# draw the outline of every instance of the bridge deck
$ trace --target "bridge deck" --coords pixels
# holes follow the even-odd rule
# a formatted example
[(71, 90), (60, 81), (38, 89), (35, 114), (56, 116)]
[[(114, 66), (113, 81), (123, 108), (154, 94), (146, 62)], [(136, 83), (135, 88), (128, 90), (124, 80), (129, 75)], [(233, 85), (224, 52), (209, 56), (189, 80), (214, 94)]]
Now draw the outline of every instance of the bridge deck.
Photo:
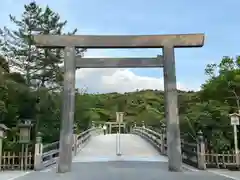
[(82, 150), (74, 159), (73, 162), (89, 162), (112, 161), (160, 161), (167, 162), (167, 157), (161, 156), (157, 150), (146, 142), (145, 140), (140, 137), (136, 135), (126, 134), (121, 134), (120, 139), (121, 144), (120, 148), (122, 156), (116, 156), (116, 134), (110, 134), (108, 135), (100, 135), (93, 138)]
[[(11, 180), (42, 180), (40, 179), (49, 180), (79, 180), (77, 179), (86, 180), (123, 180), (127, 179), (136, 180), (153, 180), (158, 179), (177, 180), (200, 180), (204, 179), (217, 180), (228, 180), (233, 179), (205, 171), (187, 171), (175, 173), (168, 172), (167, 163), (167, 158), (160, 155), (153, 147), (138, 136), (125, 134), (126, 135), (121, 135), (121, 150), (122, 156), (116, 156), (116, 135), (102, 135), (94, 137), (92, 139), (79, 153), (73, 160), (72, 168), (72, 172), (62, 174), (56, 173), (56, 168), (53, 168), (37, 172), (31, 172), (23, 176), (16, 178), (12, 178)], [(2, 179), (5, 180), (9, 180), (11, 179)]]

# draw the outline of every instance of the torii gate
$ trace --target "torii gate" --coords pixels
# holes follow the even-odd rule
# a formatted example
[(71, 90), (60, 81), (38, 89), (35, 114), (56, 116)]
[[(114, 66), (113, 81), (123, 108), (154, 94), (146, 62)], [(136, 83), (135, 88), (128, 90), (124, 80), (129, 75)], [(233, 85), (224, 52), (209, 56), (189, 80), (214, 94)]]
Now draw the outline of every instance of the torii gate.
[[(65, 48), (64, 67), (64, 84), (63, 97), (64, 99), (62, 109), (60, 141), (60, 150), (59, 157), (58, 172), (62, 173), (71, 171), (72, 155), (72, 149), (71, 145), (74, 114), (75, 108), (75, 72), (76, 68), (86, 68), (135, 67), (163, 67), (164, 75), (165, 107), (165, 113), (167, 125), (168, 163), (169, 171), (181, 171), (182, 162), (181, 151), (181, 147), (178, 110), (176, 77), (175, 66), (174, 48), (179, 48), (202, 47), (204, 44), (204, 34), (176, 34), (172, 35), (116, 35), (106, 36), (90, 35), (37, 35), (33, 37), (38, 47), (59, 48)], [(111, 59), (101, 58), (93, 58), (95, 59), (75, 57), (75, 48), (163, 48), (163, 56), (159, 56), (155, 59), (139, 58), (132, 59), (128, 58), (115, 58)]]

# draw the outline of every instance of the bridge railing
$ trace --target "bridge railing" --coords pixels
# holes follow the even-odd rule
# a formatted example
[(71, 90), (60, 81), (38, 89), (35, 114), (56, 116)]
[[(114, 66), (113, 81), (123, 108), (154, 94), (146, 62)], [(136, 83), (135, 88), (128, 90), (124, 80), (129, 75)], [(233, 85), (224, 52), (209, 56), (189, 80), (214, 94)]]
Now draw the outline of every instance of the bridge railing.
[[(34, 165), (34, 169), (36, 170), (40, 170), (57, 163), (59, 155), (59, 141), (54, 142), (46, 145), (43, 145), (41, 141), (41, 138), (38, 137), (37, 142), (35, 145), (35, 150)], [(102, 128), (97, 127), (93, 127), (79, 134), (73, 134), (73, 141), (72, 148), (73, 156), (74, 156), (85, 146), (92, 136), (99, 135), (97, 134), (102, 134)]]
[[(199, 134), (199, 138), (197, 142), (195, 143), (188, 143), (181, 139), (182, 154), (182, 158), (183, 162), (192, 166), (196, 167), (200, 169), (206, 169), (205, 156), (203, 152), (205, 152), (205, 147), (203, 141), (202, 134)], [(167, 145), (166, 134), (165, 130), (159, 131), (157, 132), (151, 129), (147, 128), (143, 126), (144, 127), (135, 127), (132, 129), (132, 133), (136, 134), (142, 137), (148, 141), (154, 146), (156, 147), (159, 152), (163, 155), (167, 155)]]
[[(207, 149), (207, 146), (204, 141), (203, 134), (199, 131), (197, 139), (192, 143), (185, 141), (183, 136), (182, 135), (181, 142), (181, 146), (182, 158), (183, 162), (192, 166), (196, 167), (200, 169), (213, 168), (219, 168), (224, 169), (239, 170), (240, 168), (240, 153), (236, 154), (234, 150), (219, 153), (212, 150)], [(150, 127), (147, 127), (147, 128), (144, 126), (140, 127), (134, 127), (132, 130), (133, 133), (139, 135), (148, 141), (156, 147), (162, 155), (167, 155), (167, 145), (166, 132), (165, 128), (159, 129), (154, 129)]]

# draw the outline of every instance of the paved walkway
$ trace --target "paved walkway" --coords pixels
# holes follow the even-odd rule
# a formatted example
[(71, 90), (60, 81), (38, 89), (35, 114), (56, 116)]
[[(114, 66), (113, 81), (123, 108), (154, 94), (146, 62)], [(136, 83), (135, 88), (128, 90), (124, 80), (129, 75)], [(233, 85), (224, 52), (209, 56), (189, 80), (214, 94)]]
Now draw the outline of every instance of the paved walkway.
[(206, 171), (216, 174), (221, 174), (219, 175), (223, 176), (227, 178), (230, 178), (234, 180), (240, 180), (240, 171), (232, 171), (225, 169), (209, 169)]
[(0, 171), (0, 180), (15, 180), (15, 179), (17, 180), (21, 177), (23, 177), (28, 174), (32, 172), (30, 171), (26, 171), (28, 172), (22, 171)]
[(121, 135), (121, 150), (122, 156), (116, 156), (116, 135), (113, 134), (109, 135), (100, 135), (92, 138), (92, 139), (79, 153), (73, 160), (72, 171), (71, 173), (58, 174), (55, 167), (50, 168), (39, 172), (29, 172), (13, 175), (6, 172), (5, 177), (0, 171), (0, 180), (42, 180), (40, 179), (49, 180), (76, 180), (80, 179), (85, 180), (113, 180), (111, 179), (120, 180), (130, 179), (133, 180), (155, 180), (159, 179), (176, 180), (200, 180), (204, 179), (217, 180), (240, 180), (236, 177), (237, 175), (231, 176), (231, 173), (224, 175), (221, 170), (220, 172), (214, 171), (214, 172), (194, 170), (186, 170), (183, 172), (175, 172), (177, 173), (168, 172), (167, 157), (162, 156), (149, 144), (141, 138), (135, 135), (125, 134)]
[(153, 147), (148, 144), (145, 140), (140, 137), (136, 135), (128, 134), (121, 134), (120, 139), (121, 144), (120, 149), (122, 155), (120, 156), (116, 156), (116, 134), (111, 134), (107, 135), (100, 135), (93, 138), (82, 150), (74, 159), (73, 162), (91, 162), (114, 161), (158, 161), (167, 162), (167, 157), (163, 156), (161, 156), (157, 150)]

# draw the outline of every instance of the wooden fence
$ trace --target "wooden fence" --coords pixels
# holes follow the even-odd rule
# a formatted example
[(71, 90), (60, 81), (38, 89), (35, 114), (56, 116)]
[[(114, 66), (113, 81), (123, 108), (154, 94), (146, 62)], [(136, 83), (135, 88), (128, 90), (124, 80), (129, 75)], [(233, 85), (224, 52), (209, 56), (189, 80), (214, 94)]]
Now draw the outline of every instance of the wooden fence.
[(32, 152), (25, 153), (17, 152), (3, 152), (2, 155), (0, 167), (0, 170), (28, 170), (33, 168), (33, 162), (32, 157), (33, 159)]
[[(34, 146), (30, 144), (26, 145), (26, 143), (23, 147), (23, 145), (16, 142), (13, 147), (16, 147), (11, 152), (10, 148), (4, 150), (4, 148), (1, 150), (3, 150), (0, 154), (0, 171), (9, 170), (31, 170), (29, 169), (39, 170), (49, 166), (56, 163), (59, 155), (59, 141), (48, 144), (43, 145), (41, 140), (42, 138), (37, 136), (36, 143)], [(79, 134), (75, 134), (73, 135), (74, 139), (72, 148), (73, 152), (73, 155), (76, 155), (79, 150), (84, 147), (91, 137), (102, 133), (102, 128), (92, 127), (91, 128)]]
[[(206, 167), (209, 168), (220, 168), (235, 169), (239, 170), (239, 164), (237, 164), (236, 159), (236, 155), (234, 151), (230, 151), (224, 152), (220, 154), (213, 151), (207, 151), (207, 149), (205, 153), (205, 157)], [(238, 159), (240, 155), (239, 153), (238, 157)]]

